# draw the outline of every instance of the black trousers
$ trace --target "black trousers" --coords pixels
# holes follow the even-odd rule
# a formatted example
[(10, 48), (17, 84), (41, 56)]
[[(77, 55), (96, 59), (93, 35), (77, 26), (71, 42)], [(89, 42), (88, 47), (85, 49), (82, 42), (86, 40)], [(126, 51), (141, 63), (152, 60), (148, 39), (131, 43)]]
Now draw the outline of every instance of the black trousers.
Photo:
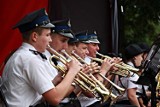
[(118, 104), (122, 104), (131, 105), (131, 104), (129, 100), (123, 100), (115, 103)]
[(128, 100), (123, 100), (119, 102), (115, 102), (117, 103), (111, 106), (112, 107), (136, 107), (138, 106), (131, 105), (130, 101)]
[(48, 106), (51, 107), (81, 107), (81, 105), (75, 93), (73, 92), (67, 97), (71, 100), (67, 103), (61, 103), (57, 106)]
[(102, 106), (103, 107), (110, 107), (110, 103), (111, 102), (107, 101), (101, 104)]
[(87, 106), (88, 107), (102, 107), (101, 103), (99, 102), (101, 101), (98, 101), (96, 102), (91, 105)]
[(71, 100), (67, 103), (60, 103), (59, 105), (55, 106), (49, 105), (48, 103), (44, 102), (40, 104), (38, 104), (35, 106), (29, 106), (32, 107), (81, 107), (80, 103), (75, 93), (73, 92), (67, 97)]
[(138, 106), (131, 105), (119, 104), (115, 104), (110, 107), (136, 107)]

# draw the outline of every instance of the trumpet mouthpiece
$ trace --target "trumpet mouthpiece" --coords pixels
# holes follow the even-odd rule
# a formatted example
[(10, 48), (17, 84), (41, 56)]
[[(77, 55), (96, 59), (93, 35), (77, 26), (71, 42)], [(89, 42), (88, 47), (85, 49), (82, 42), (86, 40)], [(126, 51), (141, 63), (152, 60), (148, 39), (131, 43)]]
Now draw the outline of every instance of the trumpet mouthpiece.
[(60, 51), (63, 53), (67, 53), (66, 52), (64, 49)]
[(96, 54), (99, 54), (97, 51)]
[(96, 52), (97, 55), (104, 57), (104, 55), (100, 54), (102, 53)]
[(51, 46), (49, 45), (47, 45), (47, 48), (51, 48)]

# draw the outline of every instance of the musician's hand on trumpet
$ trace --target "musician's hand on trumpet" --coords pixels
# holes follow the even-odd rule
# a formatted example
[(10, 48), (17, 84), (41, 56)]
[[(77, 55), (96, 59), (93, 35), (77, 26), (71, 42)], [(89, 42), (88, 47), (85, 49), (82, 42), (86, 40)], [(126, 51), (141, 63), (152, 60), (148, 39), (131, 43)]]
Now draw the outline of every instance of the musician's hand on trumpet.
[(98, 73), (101, 67), (97, 64), (99, 63), (93, 62), (91, 62), (90, 65), (89, 65), (92, 71), (91, 73), (93, 74)]
[(100, 70), (104, 72), (105, 74), (113, 67), (114, 63), (113, 64), (114, 60), (112, 59), (105, 58), (102, 63), (101, 68)]
[[(102, 63), (101, 65), (100, 72), (102, 75), (106, 76), (106, 75), (110, 70), (112, 66), (113, 68), (114, 62), (113, 64), (113, 59), (111, 59), (105, 58)], [(97, 77), (99, 81), (103, 82), (104, 80), (100, 75), (96, 75), (96, 77)]]
[[(114, 65), (119, 63), (122, 62), (122, 58), (116, 57), (114, 57), (112, 58)], [(118, 72), (119, 68), (115, 66), (112, 66), (110, 70), (111, 71)], [(110, 71), (109, 73), (111, 73)]]
[(68, 69), (68, 73), (69, 71), (73, 71), (71, 73), (75, 74), (75, 75), (80, 71), (82, 67), (77, 60), (73, 59), (69, 62), (66, 63), (68, 64), (66, 64)]
[[(119, 72), (116, 72), (112, 70), (111, 73), (117, 75), (124, 76), (122, 77), (127, 77), (131, 76), (130, 73), (130, 71), (135, 73), (138, 74), (139, 72), (138, 71), (140, 70), (129, 65), (122, 62), (118, 62), (120, 63), (114, 63), (114, 66), (118, 68)], [(96, 61), (102, 63), (103, 62), (103, 58), (114, 59), (108, 56), (104, 55), (103, 55), (99, 53), (97, 53), (98, 55), (102, 57), (102, 59), (98, 58), (96, 58), (90, 57), (92, 61)]]
[(122, 62), (122, 58), (118, 57), (113, 57), (114, 63), (118, 63), (117, 64), (121, 62)]
[(86, 74), (88, 74), (92, 72), (92, 71), (91, 67), (87, 65), (83, 65), (81, 71), (85, 73)]

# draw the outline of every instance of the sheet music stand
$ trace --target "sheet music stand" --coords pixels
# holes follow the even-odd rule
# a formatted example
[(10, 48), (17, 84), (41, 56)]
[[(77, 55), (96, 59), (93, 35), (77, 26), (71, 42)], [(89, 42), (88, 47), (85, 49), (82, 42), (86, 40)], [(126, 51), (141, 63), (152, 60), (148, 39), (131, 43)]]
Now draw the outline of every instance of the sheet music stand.
[(151, 105), (152, 107), (156, 107), (156, 89), (157, 83), (155, 79), (156, 76), (160, 69), (160, 65), (159, 67), (160, 63), (160, 35), (153, 44), (149, 52), (147, 57), (143, 63), (142, 68), (143, 66), (144, 70), (142, 74), (139, 78), (137, 82), (135, 83), (139, 84), (146, 85), (151, 85)]

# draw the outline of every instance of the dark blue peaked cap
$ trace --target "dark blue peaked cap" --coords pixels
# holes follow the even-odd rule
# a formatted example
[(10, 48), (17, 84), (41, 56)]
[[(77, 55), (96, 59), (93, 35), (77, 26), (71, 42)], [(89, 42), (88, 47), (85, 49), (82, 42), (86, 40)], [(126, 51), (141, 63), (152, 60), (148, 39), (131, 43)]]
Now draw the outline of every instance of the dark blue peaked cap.
[(78, 42), (79, 41), (77, 37), (76, 39), (75, 35), (72, 39), (71, 37), (68, 42), (69, 44)]
[(54, 32), (62, 35), (70, 38), (73, 38), (73, 34), (71, 28), (70, 20), (68, 19), (63, 19), (65, 20), (61, 20), (53, 21), (52, 24), (56, 25), (54, 26), (56, 27), (52, 28), (52, 32)]
[(88, 37), (91, 44), (92, 43), (100, 44), (99, 40), (98, 39), (96, 31), (89, 31), (88, 33)]
[(75, 34), (75, 35), (79, 42), (88, 43), (89, 43), (89, 39), (87, 35), (87, 32), (89, 31), (82, 31), (80, 32)]
[(47, 14), (45, 9), (43, 8), (38, 10), (37, 10), (31, 13), (30, 13), (21, 19), (13, 28), (13, 29), (18, 28), (19, 28), (20, 32), (23, 33), (30, 30), (35, 28), (38, 27), (50, 28), (54, 27), (54, 25), (50, 23), (50, 21), (48, 17), (48, 14)]

